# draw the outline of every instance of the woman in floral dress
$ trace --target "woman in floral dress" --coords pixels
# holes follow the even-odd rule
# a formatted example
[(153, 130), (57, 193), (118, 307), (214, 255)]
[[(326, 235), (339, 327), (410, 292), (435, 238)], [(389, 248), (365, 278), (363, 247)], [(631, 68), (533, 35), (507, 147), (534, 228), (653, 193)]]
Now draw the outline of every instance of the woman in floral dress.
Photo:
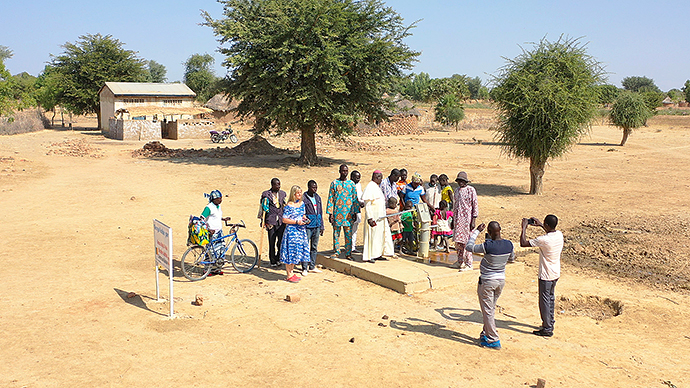
[(310, 261), (310, 251), (307, 239), (306, 226), (309, 222), (305, 214), (305, 206), (302, 197), (303, 193), (301, 188), (296, 185), (291, 188), (287, 204), (284, 208), (283, 213), (283, 223), (286, 225), (282, 241), (280, 252), (280, 259), (285, 264), (287, 275), (287, 281), (294, 283), (299, 282), (302, 278), (292, 273), (296, 264)]
[(453, 266), (462, 270), (469, 270), (473, 269), (473, 258), (471, 253), (465, 250), (465, 246), (467, 243), (470, 235), (470, 231), (475, 228), (475, 221), (478, 215), (478, 204), (476, 191), (473, 187), (468, 185), (469, 181), (467, 174), (464, 172), (459, 172), (456, 179), (458, 187), (454, 194), (453, 206), (454, 224), (453, 238), (457, 252), (458, 260)]

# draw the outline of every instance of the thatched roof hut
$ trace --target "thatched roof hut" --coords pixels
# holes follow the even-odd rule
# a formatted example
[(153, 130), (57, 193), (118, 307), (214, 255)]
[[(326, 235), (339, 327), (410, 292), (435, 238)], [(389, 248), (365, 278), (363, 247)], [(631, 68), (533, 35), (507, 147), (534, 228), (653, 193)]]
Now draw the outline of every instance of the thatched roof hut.
[(411, 101), (406, 99), (402, 99), (395, 102), (395, 106), (392, 110), (384, 109), (385, 114), (390, 117), (397, 116), (413, 116), (420, 117), (421, 113), (415, 106), (415, 104)]
[(215, 111), (222, 112), (227, 112), (235, 108), (239, 105), (239, 101), (231, 98), (227, 95), (223, 93), (219, 93), (212, 97), (204, 106), (206, 108), (211, 109)]

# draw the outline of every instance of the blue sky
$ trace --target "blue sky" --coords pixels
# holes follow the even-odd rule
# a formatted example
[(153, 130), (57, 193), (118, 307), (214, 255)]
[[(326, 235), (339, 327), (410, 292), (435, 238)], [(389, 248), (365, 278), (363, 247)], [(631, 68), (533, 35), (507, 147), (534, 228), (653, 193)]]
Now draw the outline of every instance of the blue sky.
[[(385, 3), (396, 10), (409, 23), (422, 19), (406, 42), (413, 49), (422, 53), (413, 71), (425, 71), (433, 77), (446, 77), (457, 73), (488, 80), (505, 62), (504, 57), (513, 58), (521, 52), (520, 46), (527, 47), (544, 36), (553, 41), (563, 34), (588, 42), (588, 53), (604, 64), (611, 84), (621, 87), (620, 81), (627, 76), (646, 76), (653, 79), (662, 90), (681, 88), (690, 75), (690, 46), (687, 17), (690, 13), (690, 2), (674, 0), (662, 2), (640, 1), (490, 1), (390, 0)], [(60, 54), (63, 43), (76, 41), (82, 34), (109, 34), (125, 43), (125, 49), (137, 51), (140, 57), (154, 60), (166, 66), (169, 81), (181, 80), (183, 72), (183, 62), (193, 53), (211, 53), (216, 59), (216, 75), (224, 75), (225, 71), (220, 64), (222, 57), (216, 52), (218, 44), (210, 28), (199, 26), (201, 9), (208, 11), (215, 18), (222, 17), (222, 6), (215, 1), (205, 0), (170, 1), (154, 0), (106, 2), (27, 0), (23, 2), (4, 1), (0, 9), (0, 45), (8, 46), (15, 55), (5, 63), (12, 74), (24, 71), (34, 75), (39, 74), (52, 54)]]

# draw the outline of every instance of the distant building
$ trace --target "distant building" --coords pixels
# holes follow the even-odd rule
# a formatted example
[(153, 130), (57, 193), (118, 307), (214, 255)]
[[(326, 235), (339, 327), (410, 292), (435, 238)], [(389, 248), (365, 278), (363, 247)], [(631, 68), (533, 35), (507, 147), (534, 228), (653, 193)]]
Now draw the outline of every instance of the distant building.
[[(101, 116), (101, 125), (104, 136), (122, 140), (154, 140), (164, 138), (192, 138), (207, 137), (209, 130), (214, 129), (216, 123), (206, 120), (197, 122), (193, 119), (200, 118), (202, 114), (211, 111), (195, 104), (196, 95), (186, 84), (176, 83), (167, 84), (159, 83), (106, 82), (99, 92)], [(183, 126), (195, 129), (183, 131), (178, 130), (178, 121), (184, 121)]]

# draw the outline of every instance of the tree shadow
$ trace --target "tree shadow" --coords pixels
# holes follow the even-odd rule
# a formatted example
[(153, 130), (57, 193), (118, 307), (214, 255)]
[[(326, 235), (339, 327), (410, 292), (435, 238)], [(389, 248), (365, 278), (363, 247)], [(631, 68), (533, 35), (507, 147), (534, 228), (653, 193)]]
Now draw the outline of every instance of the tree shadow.
[(584, 143), (586, 142), (581, 142), (576, 144), (586, 146), (620, 146), (620, 144), (618, 143), (597, 142), (590, 142)]
[(291, 167), (307, 168), (312, 167), (327, 167), (338, 166), (342, 164), (351, 164), (349, 160), (319, 156), (317, 165), (307, 166), (299, 162), (299, 156), (291, 155), (279, 154), (277, 155), (243, 155), (220, 157), (197, 156), (195, 157), (165, 157), (161, 156), (143, 157), (139, 159), (144, 159), (167, 162), (175, 164), (188, 165), (199, 165), (229, 167), (278, 168), (286, 171)]
[(128, 304), (145, 310), (159, 315), (166, 316), (167, 315), (157, 311), (151, 310), (147, 305), (143, 298), (146, 298), (150, 300), (154, 299), (149, 297), (137, 294), (133, 297), (128, 297), (129, 292), (116, 288), (114, 290), (121, 298), (124, 302)]
[(491, 184), (473, 183), (469, 184), (476, 189), (478, 195), (487, 196), (519, 196), (528, 195), (528, 193), (517, 187), (504, 185)]
[[(483, 324), (483, 318), (480, 310), (472, 309), (465, 309), (449, 307), (434, 309), (445, 319), (457, 321), (472, 322)], [(498, 328), (514, 331), (525, 334), (531, 334), (533, 330), (540, 328), (538, 327), (511, 320), (500, 319), (496, 318), (495, 321)], [(496, 310), (496, 314), (498, 314), (498, 307)]]

